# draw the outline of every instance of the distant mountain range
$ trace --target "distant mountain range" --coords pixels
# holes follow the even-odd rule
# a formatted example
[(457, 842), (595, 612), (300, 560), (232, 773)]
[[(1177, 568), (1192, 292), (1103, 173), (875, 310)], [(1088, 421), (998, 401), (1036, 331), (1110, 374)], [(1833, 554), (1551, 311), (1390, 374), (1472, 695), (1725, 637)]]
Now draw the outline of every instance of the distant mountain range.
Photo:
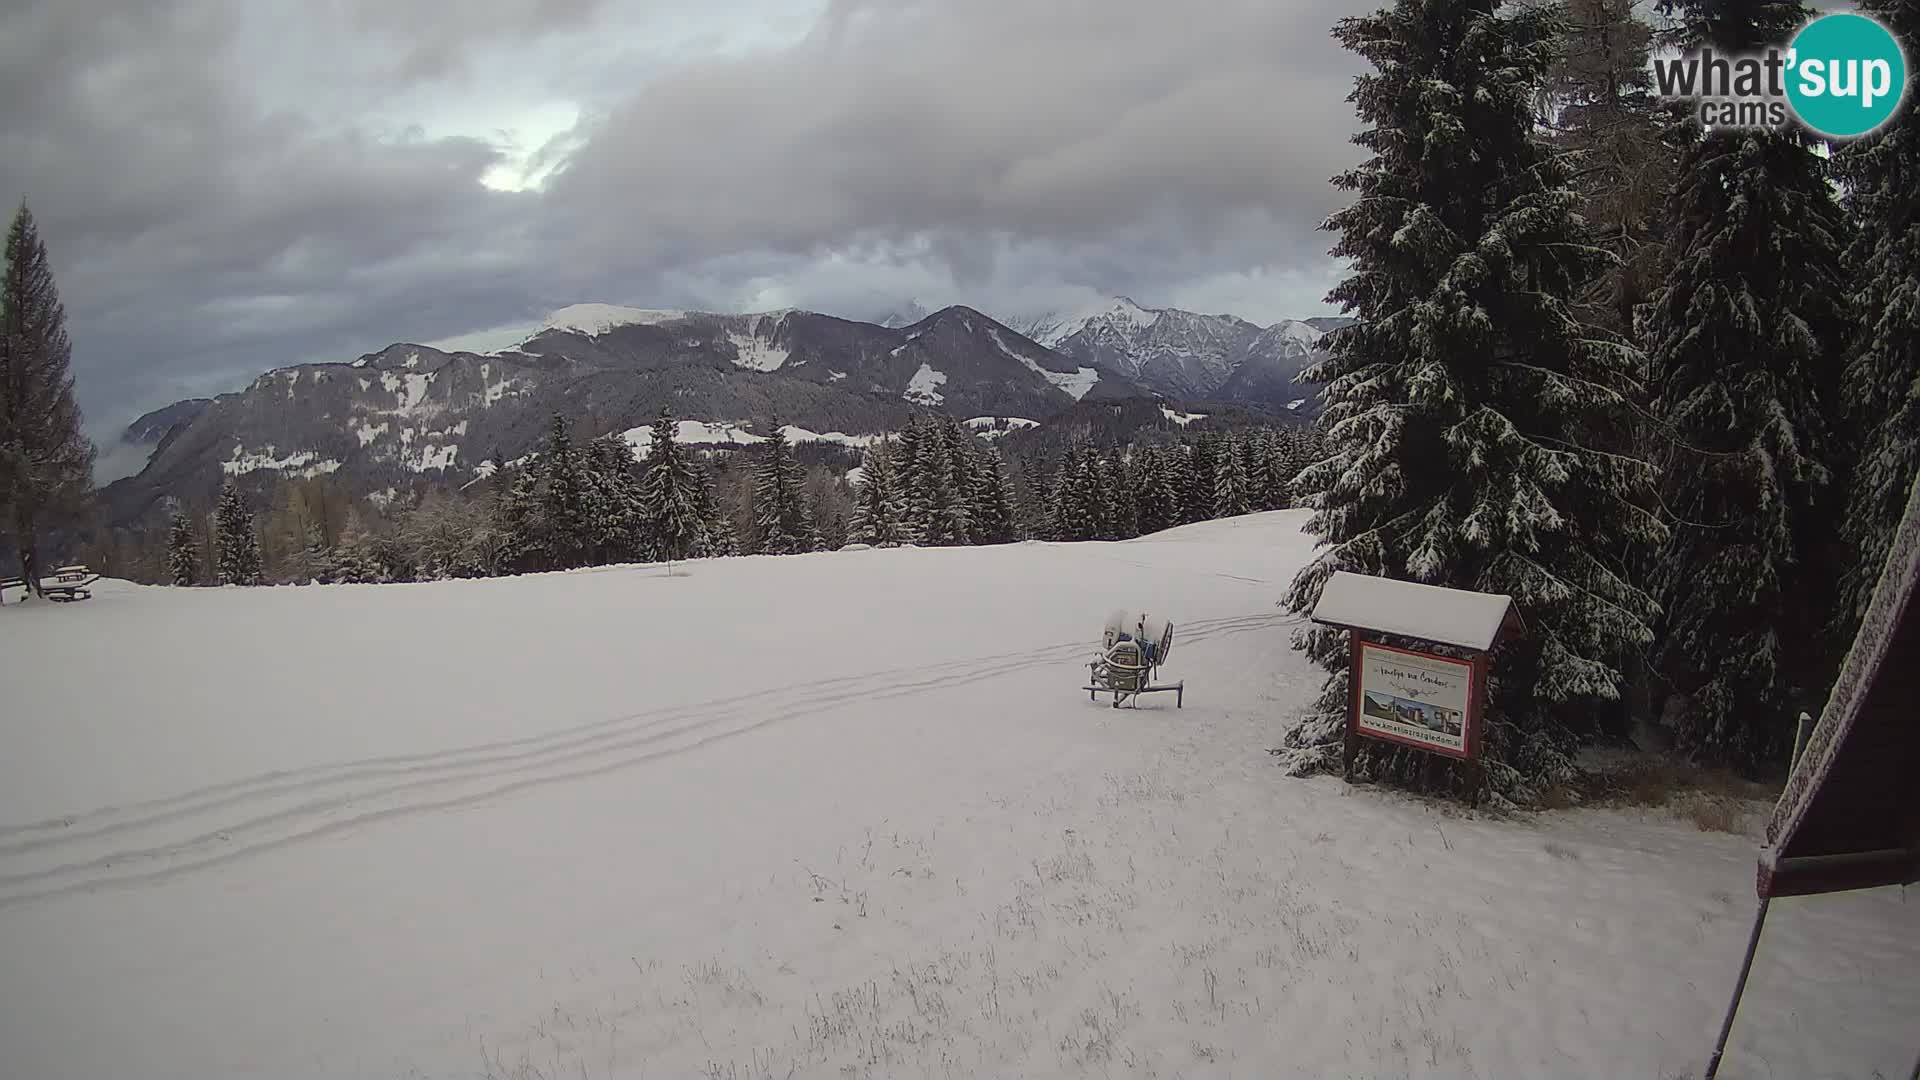
[(1299, 374), (1321, 356), (1319, 344), (1325, 333), (1350, 321), (1343, 319), (1285, 320), (1263, 327), (1232, 315), (1204, 315), (1177, 309), (1146, 309), (1123, 297), (1076, 314), (1039, 332), (1039, 340), (1062, 354), (1105, 373), (1120, 376), (1177, 399), (1204, 399), (1242, 403), (1268, 408), (1313, 411), (1314, 389), (1300, 385)]
[(622, 431), (650, 422), (664, 405), (679, 419), (711, 422), (713, 430), (765, 432), (776, 419), (795, 433), (830, 432), (844, 442), (898, 427), (917, 410), (974, 420), (983, 431), (1041, 424), (1084, 403), (1156, 397), (1237, 402), (1280, 414), (1311, 412), (1311, 393), (1294, 382), (1324, 328), (1289, 321), (1265, 328), (1230, 317), (1147, 309), (1121, 300), (1048, 329), (1039, 342), (974, 309), (956, 306), (928, 314), (911, 305), (877, 324), (797, 310), (735, 315), (580, 304), (557, 311), (541, 324), (490, 342), (468, 337), (451, 349), (400, 343), (348, 363), (304, 364), (269, 371), (239, 392), (175, 403), (138, 418), (123, 434), (126, 444), (153, 448), (144, 470), (102, 490), (108, 524), (154, 523), (173, 497), (204, 503), (227, 477), (259, 489), (282, 477), (331, 475), (356, 496), (384, 501), (419, 485), (460, 487), (532, 451), (555, 413), (582, 420), (590, 431)]

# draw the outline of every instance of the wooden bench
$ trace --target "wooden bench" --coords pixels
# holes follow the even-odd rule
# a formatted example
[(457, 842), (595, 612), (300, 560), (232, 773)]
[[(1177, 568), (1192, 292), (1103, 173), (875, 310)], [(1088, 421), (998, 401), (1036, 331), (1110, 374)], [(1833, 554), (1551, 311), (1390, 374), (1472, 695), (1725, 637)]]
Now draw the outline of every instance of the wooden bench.
[[(40, 581), (41, 591), (48, 599), (58, 602), (71, 602), (90, 599), (92, 595), (89, 586), (99, 579), (100, 575), (92, 573), (85, 565), (72, 565), (55, 568), (51, 577), (43, 577)], [(0, 580), (0, 597), (7, 588), (25, 588), (27, 584), (25, 577), (16, 576)]]

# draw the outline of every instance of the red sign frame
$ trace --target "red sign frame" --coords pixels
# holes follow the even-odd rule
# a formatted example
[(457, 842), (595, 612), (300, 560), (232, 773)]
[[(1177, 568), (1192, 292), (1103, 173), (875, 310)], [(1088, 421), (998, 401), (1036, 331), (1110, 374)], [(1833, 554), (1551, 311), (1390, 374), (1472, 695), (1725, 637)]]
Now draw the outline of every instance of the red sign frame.
[[(1468, 659), (1396, 647), (1374, 642), (1363, 642), (1359, 631), (1350, 630), (1350, 704), (1347, 728), (1348, 742), (1363, 737), (1390, 742), (1413, 749), (1462, 761), (1473, 761), (1480, 757), (1488, 654), (1478, 651)], [(1361, 660), (1362, 647), (1399, 653), (1468, 667), (1467, 709), (1463, 722), (1464, 750), (1439, 747), (1388, 733), (1362, 729), (1360, 723), (1362, 689)]]

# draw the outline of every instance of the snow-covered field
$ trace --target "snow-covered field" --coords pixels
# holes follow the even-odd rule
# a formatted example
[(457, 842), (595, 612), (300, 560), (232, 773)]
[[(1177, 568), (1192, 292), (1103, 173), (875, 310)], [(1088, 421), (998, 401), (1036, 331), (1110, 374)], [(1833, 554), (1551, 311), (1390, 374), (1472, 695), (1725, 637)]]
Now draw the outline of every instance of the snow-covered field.
[[(1754, 840), (1700, 831), (1661, 812), (1580, 811), (1500, 821), (1328, 779), (1287, 780), (1267, 755), (1316, 684), (1275, 601), (1309, 550), (1290, 511), (1210, 523), (1132, 542), (754, 558), (445, 584), (206, 590), (106, 586), (87, 604), (0, 609), (0, 1075), (10, 1079), (401, 1077), (1672, 1077), (1698, 1073), (1735, 974), (1753, 908)], [(1887, 890), (1776, 903), (1724, 1078), (1904, 1077), (1920, 1043), (1920, 901)], [(1168, 615), (1179, 627), (1168, 675), (1188, 680), (1185, 709), (1163, 699), (1115, 712), (1078, 691), (1099, 625), (1119, 605)]]

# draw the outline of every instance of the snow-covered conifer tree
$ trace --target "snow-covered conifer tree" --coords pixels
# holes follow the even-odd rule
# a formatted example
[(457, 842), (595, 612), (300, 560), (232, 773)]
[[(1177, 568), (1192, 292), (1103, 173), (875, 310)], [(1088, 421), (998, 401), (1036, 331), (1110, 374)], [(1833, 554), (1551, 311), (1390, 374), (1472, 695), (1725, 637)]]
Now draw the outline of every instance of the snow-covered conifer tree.
[(912, 416), (896, 436), (891, 452), (903, 513), (904, 543), (925, 543), (930, 530), (931, 497), (928, 491), (929, 481), (921, 465), (924, 426), (920, 417)]
[(191, 586), (199, 580), (199, 548), (190, 516), (181, 512), (175, 512), (171, 518), (169, 532), (168, 559), (169, 575), (173, 584), (179, 586)]
[[(1847, 189), (1846, 206), (1861, 227), (1845, 261), (1858, 290), (1857, 307), (1863, 321), (1860, 345), (1846, 369), (1842, 400), (1848, 426), (1859, 438), (1858, 454), (1841, 528), (1846, 543), (1839, 608), (1830, 640), (1850, 642), (1871, 598), (1920, 462), (1920, 215), (1914, 202), (1920, 190), (1920, 107), (1911, 88), (1907, 104), (1878, 132), (1845, 145), (1833, 158)], [(1880, 19), (1902, 42), (1910, 62), (1920, 62), (1920, 5), (1910, 0), (1861, 0), (1861, 10)]]
[(65, 316), (46, 249), (30, 211), (22, 203), (9, 228), (0, 265), (0, 528), (10, 533), (30, 592), (39, 594), (44, 571), (39, 558), (40, 531), (83, 505), (93, 489), (94, 445), (84, 432), (70, 371), (71, 345), (65, 327)]
[(1180, 504), (1169, 467), (1169, 459), (1184, 452), (1178, 447), (1169, 448), (1156, 446), (1136, 451), (1137, 523), (1142, 534), (1153, 534), (1180, 524)]
[(1188, 523), (1209, 520), (1215, 517), (1215, 505), (1218, 435), (1207, 433), (1199, 436), (1191, 443), (1188, 456), (1190, 465), (1183, 478), (1185, 482), (1182, 492), (1183, 520)]
[(620, 434), (612, 433), (593, 440), (588, 446), (584, 463), (588, 474), (592, 563), (642, 561), (654, 557), (641, 479), (636, 472), (632, 448)]
[(495, 503), (493, 511), (494, 527), (501, 537), (500, 564), (507, 572), (517, 573), (549, 568), (550, 558), (537, 487), (538, 480), (533, 468), (529, 467), (518, 473)]
[[(1665, 281), (1640, 318), (1654, 380), (1652, 410), (1672, 445), (1662, 485), (1664, 505), (1675, 519), (1671, 541), (1652, 565), (1652, 590), (1664, 613), (1652, 659), (1676, 693), (1666, 708), (1680, 747), (1697, 757), (1747, 766), (1784, 762), (1799, 709), (1819, 711), (1839, 652), (1820, 632), (1837, 586), (1835, 479), (1842, 468), (1833, 422), (1851, 312), (1841, 258), (1849, 227), (1828, 186), (1828, 165), (1796, 132), (1720, 129), (1695, 141), (1685, 153), (1669, 203)], [(1797, 3), (1768, 0), (1681, 0), (1669, 5), (1692, 44), (1734, 56), (1787, 40), (1810, 12)]]
[(905, 541), (904, 508), (890, 440), (883, 439), (868, 448), (863, 459), (860, 482), (855, 486), (855, 513), (849, 532), (849, 542), (881, 547), (897, 546)]
[(556, 413), (552, 418), (549, 437), (544, 451), (532, 464), (531, 469), (538, 477), (540, 512), (539, 519), (549, 568), (563, 569), (585, 565), (595, 544), (591, 487), (587, 468), (580, 452), (573, 444), (565, 419)]
[(1010, 496), (1010, 483), (1003, 458), (994, 448), (987, 448), (976, 453), (974, 470), (976, 478), (972, 510), (972, 524), (975, 543), (998, 544), (1014, 541), (1017, 532)]
[(1553, 116), (1550, 139), (1578, 157), (1573, 181), (1593, 243), (1611, 252), (1615, 261), (1596, 276), (1580, 299), (1582, 316), (1623, 337), (1632, 335), (1635, 309), (1649, 299), (1659, 282), (1661, 206), (1671, 186), (1681, 149), (1694, 133), (1656, 92), (1651, 56), (1655, 42), (1655, 29), (1640, 16), (1638, 0), (1558, 0), (1562, 29), (1560, 53), (1546, 80), (1546, 106)]
[(1215, 462), (1213, 509), (1216, 516), (1223, 517), (1244, 515), (1251, 512), (1250, 482), (1246, 468), (1245, 458), (1241, 451), (1240, 440), (1228, 435), (1221, 438)]
[(703, 518), (698, 480), (694, 474), (697, 465), (674, 439), (676, 424), (664, 407), (651, 428), (647, 468), (640, 489), (640, 515), (644, 521), (649, 555), (656, 560), (681, 560), (709, 554), (708, 522)]
[(735, 525), (731, 517), (722, 510), (715, 495), (713, 476), (707, 464), (689, 452), (687, 458), (689, 473), (695, 485), (697, 515), (702, 527), (702, 548), (699, 555), (710, 557), (721, 557), (737, 555), (739, 548)]
[(1052, 501), (1053, 539), (1074, 541), (1095, 539), (1101, 536), (1099, 481), (1099, 462), (1097, 452), (1089, 445), (1083, 445), (1067, 453), (1056, 476)]
[(216, 511), (218, 566), (220, 581), (230, 584), (254, 585), (259, 583), (262, 569), (262, 561), (252, 513), (233, 480), (224, 483)]
[[(1328, 455), (1296, 478), (1324, 551), (1298, 575), (1287, 599), (1294, 612), (1311, 611), (1329, 574), (1343, 570), (1512, 596), (1534, 632), (1496, 652), (1485, 749), (1496, 794), (1524, 802), (1571, 773), (1566, 750), (1594, 732), (1601, 705), (1619, 698), (1623, 656), (1649, 641), (1654, 606), (1625, 576), (1624, 554), (1664, 538), (1661, 524), (1635, 505), (1653, 479), (1646, 463), (1588, 448), (1584, 440), (1594, 428), (1624, 422), (1636, 352), (1578, 322), (1571, 302), (1608, 260), (1585, 241), (1564, 157), (1536, 139), (1532, 103), (1555, 53), (1554, 17), (1531, 7), (1500, 14), (1493, 0), (1400, 0), (1377, 13), (1338, 22), (1335, 36), (1372, 65), (1350, 96), (1366, 128), (1354, 139), (1371, 157), (1334, 181), (1357, 198), (1327, 222), (1352, 270), (1329, 296), (1360, 322), (1332, 336), (1329, 356), (1305, 376), (1323, 384)], [(1331, 671), (1316, 719), (1289, 736), (1286, 763), (1297, 772), (1335, 765), (1349, 694), (1346, 635), (1317, 631), (1302, 635), (1310, 655)], [(1372, 747), (1356, 765), (1362, 772), (1392, 779), (1414, 775), (1425, 762), (1400, 751)]]
[(814, 527), (805, 498), (803, 471), (792, 455), (782, 427), (776, 419), (766, 440), (761, 446), (753, 498), (758, 551), (763, 554), (794, 554), (812, 550), (816, 540)]
[(978, 497), (976, 469), (973, 447), (976, 441), (957, 421), (948, 419), (938, 429), (939, 441), (946, 471), (945, 497), (940, 508), (941, 517), (939, 531), (946, 544), (963, 545), (974, 542), (973, 511)]
[[(1198, 520), (1189, 508), (1190, 502), (1198, 485), (1192, 445), (1177, 442), (1164, 447), (1162, 467), (1174, 496), (1175, 514), (1169, 527)], [(1211, 498), (1209, 486), (1208, 495), (1209, 503)]]
[(952, 506), (958, 497), (952, 488), (953, 471), (946, 443), (935, 423), (910, 424), (912, 457), (905, 467), (911, 479), (908, 503), (908, 519), (918, 542), (933, 546), (941, 546), (959, 542), (953, 535)]
[(1102, 456), (1098, 475), (1100, 498), (1101, 536), (1106, 539), (1129, 539), (1139, 535), (1137, 511), (1130, 482), (1130, 468), (1123, 449), (1116, 448)]

